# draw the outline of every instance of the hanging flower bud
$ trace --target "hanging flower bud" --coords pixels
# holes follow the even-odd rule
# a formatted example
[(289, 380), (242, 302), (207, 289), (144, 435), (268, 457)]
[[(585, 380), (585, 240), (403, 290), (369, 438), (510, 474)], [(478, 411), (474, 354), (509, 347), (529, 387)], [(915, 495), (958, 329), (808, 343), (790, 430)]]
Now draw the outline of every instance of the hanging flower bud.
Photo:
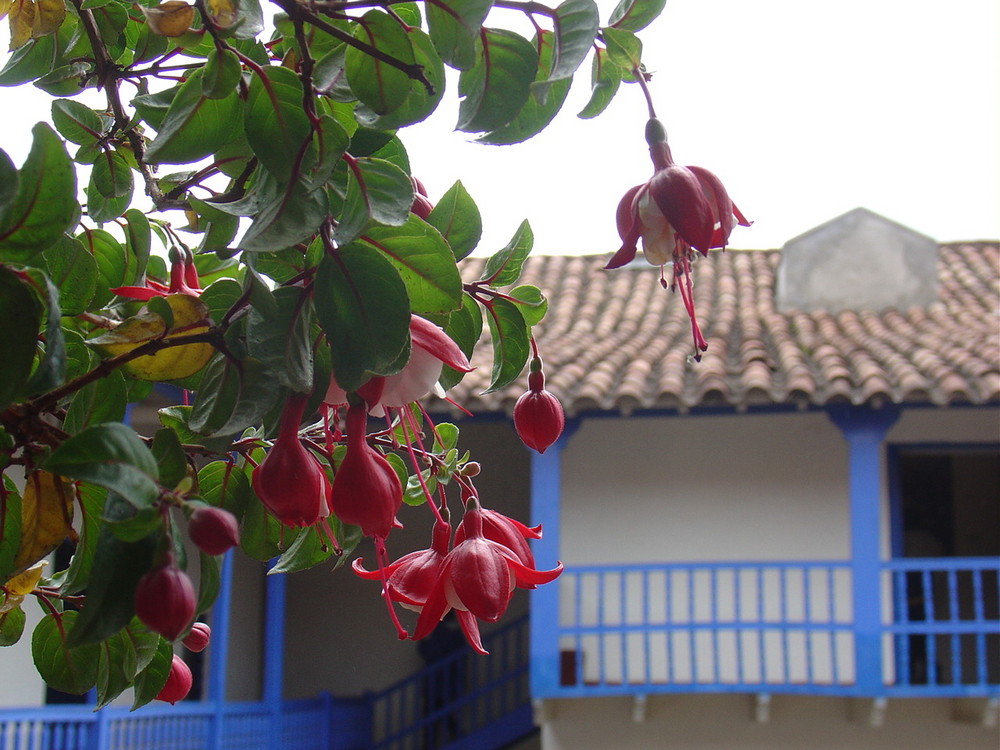
[(148, 572), (139, 580), (134, 595), (135, 611), (140, 620), (152, 630), (158, 633), (168, 640), (174, 641), (186, 630), (195, 613), (195, 591), (187, 574), (169, 562)]
[(174, 654), (166, 682), (163, 687), (156, 696), (156, 699), (174, 704), (187, 696), (191, 689), (193, 680), (191, 671), (187, 664), (178, 656)]
[(239, 544), (239, 536), (238, 523), (232, 513), (221, 508), (213, 507), (199, 507), (192, 515), (189, 521), (188, 531), (191, 541), (203, 552), (210, 555), (220, 555)]
[(366, 438), (367, 411), (363, 402), (349, 406), (346, 420), (347, 428), (347, 444), (345, 457), (336, 472), (332, 488), (331, 505), (333, 512), (342, 522), (360, 526), (364, 535), (385, 540), (393, 526), (396, 513), (402, 503), (402, 489), (398, 476), (384, 456), (369, 445)]
[(295, 393), (285, 404), (280, 421), (279, 432), (272, 447), (263, 461), (252, 471), (251, 482), (254, 492), (268, 510), (285, 526), (310, 526), (329, 514), (330, 484), (317, 458), (303, 447), (297, 433), (306, 406), (307, 396)]
[(564, 411), (561, 404), (556, 396), (544, 389), (544, 376), (541, 370), (541, 360), (535, 356), (531, 362), (528, 381), (530, 389), (520, 397), (515, 404), (513, 412), (514, 426), (523, 443), (528, 447), (542, 453), (561, 436), (565, 423)]
[(211, 628), (205, 623), (197, 622), (192, 625), (191, 629), (181, 642), (187, 650), (197, 653), (202, 651), (208, 646), (211, 636)]

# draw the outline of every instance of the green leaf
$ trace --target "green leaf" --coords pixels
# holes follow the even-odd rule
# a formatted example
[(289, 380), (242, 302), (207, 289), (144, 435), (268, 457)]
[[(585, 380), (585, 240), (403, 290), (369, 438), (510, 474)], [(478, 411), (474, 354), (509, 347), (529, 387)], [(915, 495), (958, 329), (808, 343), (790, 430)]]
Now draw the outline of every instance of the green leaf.
[(11, 480), (5, 475), (0, 475), (0, 481), (3, 485), (0, 489), (0, 520), (3, 524), (0, 540), (0, 579), (6, 582), (10, 576), (16, 569), (15, 562), (21, 536), (22, 516), (22, 502), (19, 492)]
[(533, 234), (529, 224), (525, 219), (519, 227), (511, 241), (502, 249), (489, 258), (480, 279), (493, 287), (500, 287), (515, 283), (521, 275), (523, 264), (531, 250), (533, 245)]
[(622, 69), (612, 61), (606, 49), (601, 48), (597, 50), (593, 59), (591, 76), (592, 82), (591, 98), (578, 116), (584, 119), (590, 119), (602, 113), (610, 103), (617, 92), (622, 79)]
[(46, 312), (46, 320), (44, 344), (45, 348), (43, 355), (25, 388), (26, 393), (31, 395), (51, 390), (65, 382), (66, 364), (66, 353), (61, 322), (60, 295), (59, 291), (49, 278), (39, 271), (30, 271), (45, 302)]
[(104, 423), (91, 426), (62, 443), (42, 465), (46, 470), (65, 477), (90, 482), (118, 493), (136, 508), (151, 505), (159, 495), (157, 463), (153, 455), (132, 429), (120, 423)]
[(0, 216), (0, 261), (26, 262), (55, 243), (79, 218), (79, 206), (76, 199), (76, 183), (74, 166), (62, 142), (53, 130), (46, 123), (38, 123), (32, 128), (33, 144), (19, 175), (17, 194)]
[[(405, 102), (411, 90), (411, 79), (407, 73), (381, 59), (375, 57), (365, 51), (352, 46), (347, 48), (345, 55), (345, 70), (351, 89), (359, 100), (379, 115), (390, 113)], [(410, 38), (396, 20), (383, 11), (370, 10), (358, 20), (354, 38), (405, 65), (414, 65), (415, 59)]]
[(533, 95), (526, 99), (522, 108), (512, 120), (499, 128), (479, 137), (478, 142), (495, 145), (507, 145), (521, 142), (537, 134), (549, 124), (561, 108), (569, 92), (571, 79), (552, 80), (548, 73), (553, 63), (553, 42), (554, 36), (551, 32), (543, 31), (537, 43), (540, 53), (536, 82), (532, 84)]
[(427, 222), (438, 229), (450, 247), (455, 260), (462, 260), (474, 250), (482, 236), (482, 219), (478, 207), (461, 182), (457, 181), (439, 200), (427, 218)]
[(232, 435), (258, 422), (266, 413), (272, 409), (281, 395), (281, 391), (274, 386), (275, 375), (260, 362), (253, 359), (235, 361), (218, 353), (205, 367), (201, 383), (191, 414), (188, 427), (203, 435), (210, 436)]
[(466, 70), (472, 67), (477, 57), (477, 42), (482, 24), (492, 6), (492, 0), (453, 0), (446, 4), (427, 3), (425, 7), (430, 36), (439, 55), (449, 65), (460, 70)]
[(658, 17), (665, 6), (666, 0), (621, 0), (612, 13), (609, 20), (609, 25), (619, 29), (634, 32), (641, 30)]
[(125, 196), (114, 198), (108, 198), (102, 195), (91, 183), (87, 189), (87, 214), (93, 222), (101, 225), (116, 220), (127, 208), (131, 200), (131, 196)]
[[(450, 315), (447, 324), (444, 328), (445, 332), (452, 338), (467, 357), (471, 358), (474, 349), (481, 336), (483, 325), (482, 311), (480, 306), (469, 294), (462, 294), (462, 307)], [(446, 390), (461, 381), (465, 374), (445, 365), (439, 382)]]
[(121, 422), (125, 417), (128, 393), (125, 377), (121, 372), (116, 371), (81, 388), (73, 397), (68, 408), (63, 427), (73, 435), (89, 426), (105, 422)]
[(104, 129), (102, 121), (94, 110), (80, 102), (70, 99), (58, 99), (53, 101), (51, 109), (53, 123), (60, 135), (70, 142), (80, 145), (87, 145), (95, 143), (102, 137)]
[(96, 261), (79, 240), (64, 235), (52, 246), (41, 254), (49, 277), (58, 288), (59, 304), (63, 316), (74, 316), (86, 311), (95, 294), (98, 280), (98, 269)]
[(233, 92), (240, 80), (242, 73), (242, 66), (236, 53), (230, 49), (224, 47), (221, 51), (215, 47), (209, 52), (204, 69), (204, 75), (202, 79), (202, 93), (209, 99), (220, 99), (224, 98)]
[(203, 69), (198, 69), (182, 84), (170, 103), (156, 136), (146, 150), (145, 159), (148, 163), (184, 164), (198, 160), (211, 154), (237, 137), (239, 129), (232, 126), (243, 117), (243, 103), (234, 89), (224, 98), (209, 98), (204, 95), (202, 87)]
[(603, 36), (610, 59), (631, 76), (633, 71), (641, 65), (642, 42), (630, 31), (621, 30), (609, 27), (602, 30)]
[(508, 294), (514, 300), (526, 323), (530, 327), (536, 325), (542, 320), (547, 310), (547, 300), (537, 287), (530, 285), (524, 285), (513, 288)]
[(176, 433), (168, 428), (161, 428), (155, 433), (150, 447), (151, 451), (157, 462), (160, 480), (164, 487), (175, 488), (186, 477), (188, 465), (184, 451)]
[(276, 303), (273, 315), (268, 315), (262, 310), (252, 306), (247, 319), (246, 339), (249, 356), (259, 360), (268, 368), (278, 374), (278, 382), (289, 389), (303, 393), (311, 393), (313, 384), (313, 365), (311, 331), (312, 325), (312, 306), (309, 302), (308, 292), (296, 287), (287, 287), (274, 290), (273, 299)]
[[(267, 561), (281, 554), (283, 550), (281, 544), (284, 534), (284, 528), (277, 519), (270, 515), (265, 509), (263, 504), (251, 492), (251, 498), (246, 505), (246, 510), (241, 522), (240, 541), (240, 548), (250, 558), (261, 561)], [(263, 451), (259, 451), (258, 460), (263, 459)]]
[(5, 407), (22, 393), (30, 375), (35, 354), (37, 337), (41, 323), (41, 311), (37, 298), (26, 283), (8, 268), (0, 266), (0, 319), (4, 322), (0, 329), (0, 351), (4, 352), (0, 360), (0, 409)]
[(106, 706), (132, 684), (137, 670), (137, 656), (132, 640), (126, 631), (122, 630), (114, 634), (99, 644), (100, 652), (97, 674), (97, 690), (95, 710)]
[(409, 80), (409, 92), (401, 104), (386, 114), (380, 114), (373, 109), (364, 105), (359, 106), (355, 112), (358, 122), (367, 127), (383, 129), (394, 129), (425, 120), (435, 110), (442, 99), (446, 84), (444, 64), (434, 47), (430, 37), (419, 28), (411, 27), (406, 32), (410, 39), (416, 64), (420, 66), (431, 87), (430, 92), (422, 81)]
[(411, 311), (420, 314), (446, 313), (457, 309), (461, 304), (462, 281), (449, 246), (437, 230), (411, 213), (407, 222), (402, 227), (371, 227), (357, 244), (366, 244), (377, 249), (392, 263), (406, 287)]
[(0, 148), (0, 216), (3, 216), (16, 196), (18, 187), (18, 175), (16, 167), (4, 151)]
[(240, 249), (250, 252), (266, 252), (289, 247), (314, 235), (326, 217), (329, 209), (325, 194), (320, 190), (308, 192), (300, 182), (296, 181), (279, 188), (275, 185), (266, 193), (272, 196), (264, 205), (240, 242)]
[(198, 472), (198, 485), (200, 497), (212, 506), (224, 508), (230, 512), (239, 520), (243, 518), (252, 495), (249, 482), (245, 474), (229, 462), (219, 460), (206, 465)]
[(314, 296), (317, 316), (330, 344), (332, 368), (339, 386), (352, 392), (365, 382), (368, 373), (388, 375), (409, 343), (410, 308), (405, 287), (396, 268), (376, 250), (360, 245), (352, 245), (322, 259), (314, 281)]
[(78, 531), (79, 539), (60, 587), (60, 594), (69, 595), (78, 593), (86, 588), (90, 576), (99, 537), (101, 517), (108, 493), (104, 489), (88, 483), (79, 483), (77, 492), (82, 510)]
[(592, 48), (599, 26), (599, 14), (597, 4), (592, 0), (566, 0), (557, 6), (554, 21), (555, 42), (550, 74), (548, 80), (553, 81), (572, 77)]
[(88, 309), (95, 310), (107, 304), (114, 296), (110, 289), (127, 283), (130, 260), (124, 246), (119, 243), (117, 239), (105, 230), (87, 228), (76, 237), (83, 245), (84, 249), (90, 253), (96, 262), (98, 271), (98, 281), (94, 296)]
[(366, 206), (368, 214), (373, 221), (384, 225), (399, 226), (405, 223), (409, 217), (414, 194), (413, 185), (408, 175), (399, 167), (383, 159), (367, 157), (356, 159), (356, 170), (351, 170), (351, 174), (356, 178), (356, 185)]
[(68, 641), (67, 634), (81, 615), (71, 610), (57, 614), (50, 614), (43, 618), (35, 628), (32, 638), (32, 653), (34, 664), (40, 675), (49, 687), (71, 694), (84, 694), (96, 684), (100, 651), (96, 644), (79, 644), (75, 646)]
[(152, 701), (164, 686), (168, 677), (173, 657), (173, 647), (166, 639), (158, 638), (156, 649), (149, 663), (136, 676), (134, 684), (132, 711)]
[(535, 79), (538, 62), (538, 56), (532, 43), (511, 31), (490, 29), (481, 36), (477, 46), (482, 48), (474, 66), (460, 75), (459, 93), (462, 97), (456, 129), (466, 132), (493, 131), (511, 121), (522, 108), (529, 95), (530, 85)]
[(55, 36), (46, 36), (32, 40), (12, 53), (0, 73), (0, 86), (16, 86), (36, 79), (44, 75), (52, 69), (53, 63), (57, 48)]
[(528, 358), (530, 350), (528, 328), (517, 306), (501, 298), (492, 299), (487, 307), (487, 319), (492, 338), (493, 354), (493, 363), (490, 386), (484, 393), (488, 393), (504, 388), (515, 380), (520, 374)]
[(195, 612), (200, 613), (208, 611), (217, 599), (221, 584), (220, 559), (214, 556), (199, 552), (199, 581)]
[(16, 607), (0, 614), (0, 647), (12, 646), (19, 641), (23, 633), (26, 617), (23, 611), (20, 607)]
[(333, 555), (333, 549), (320, 533), (317, 526), (302, 529), (268, 572), (272, 574), (283, 574), (305, 570), (325, 561)]
[(152, 566), (158, 535), (153, 534), (135, 542), (127, 542), (116, 537), (108, 524), (123, 523), (133, 517), (135, 512), (133, 505), (112, 491), (107, 497), (102, 517), (109, 523), (101, 525), (96, 545), (91, 573), (87, 586), (87, 606), (80, 613), (80, 617), (68, 635), (70, 645), (98, 643), (127, 626), (134, 616), (134, 591), (139, 580)]
[(94, 163), (91, 175), (91, 186), (97, 190), (101, 195), (107, 198), (131, 197), (133, 190), (133, 178), (132, 171), (123, 156), (116, 151), (106, 150), (101, 153)]
[(197, 433), (188, 426), (193, 407), (176, 405), (162, 408), (158, 412), (159, 421), (164, 427), (168, 427), (176, 432), (182, 444), (187, 445), (201, 446), (212, 453), (224, 453), (230, 448), (233, 435), (225, 435), (215, 438), (206, 437)]
[[(301, 81), (293, 71), (280, 66), (266, 67), (265, 75), (254, 74), (250, 81), (244, 124), (247, 141), (262, 165), (282, 184), (291, 181), (296, 163), (294, 156), (299, 153), (305, 141), (310, 137), (311, 127), (308, 118), (303, 110), (303, 91)], [(227, 125), (232, 128), (232, 121)]]
[(138, 284), (145, 275), (150, 253), (151, 239), (151, 228), (148, 218), (138, 209), (130, 208), (123, 214), (126, 221), (125, 233), (127, 256), (135, 259), (135, 270), (131, 277), (125, 280), (132, 284)]
[(315, 162), (307, 164), (304, 180), (314, 190), (325, 186), (342, 162), (342, 157), (348, 147), (350, 140), (346, 130), (340, 122), (330, 114), (323, 114), (319, 116), (318, 127), (314, 132)]

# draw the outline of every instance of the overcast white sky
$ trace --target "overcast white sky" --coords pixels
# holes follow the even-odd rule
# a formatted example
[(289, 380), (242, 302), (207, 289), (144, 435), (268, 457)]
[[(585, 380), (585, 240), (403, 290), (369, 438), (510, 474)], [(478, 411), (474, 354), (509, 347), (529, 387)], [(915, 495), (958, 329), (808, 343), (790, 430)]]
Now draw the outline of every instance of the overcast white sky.
[[(720, 176), (737, 204), (755, 223), (751, 229), (737, 228), (731, 239), (733, 248), (770, 248), (860, 205), (942, 241), (1000, 238), (1000, 4), (995, 0), (841, 0), (835, 4), (784, 0), (668, 0), (663, 16), (643, 32), (645, 63), (654, 76), (650, 86), (678, 162), (706, 167)], [(625, 86), (603, 117), (585, 122), (575, 116), (588, 97), (589, 71), (585, 71), (552, 128), (524, 145), (497, 147), (472, 144), (467, 134), (451, 132), (458, 107), (454, 85), (432, 120), (401, 132), (416, 172), (435, 199), (460, 177), (483, 210), (486, 229), (482, 250), (493, 251), (504, 245), (524, 217), (531, 220), (539, 253), (611, 253), (619, 244), (614, 222), (616, 204), (626, 189), (647, 179), (651, 171), (643, 135), (646, 105), (636, 85)], [(40, 95), (41, 107), (29, 108), (15, 89), (2, 89), (4, 117), (0, 144), (19, 164), (26, 150), (22, 137), (38, 117), (48, 117), (47, 96)], [(615, 0), (599, 0), (604, 23)]]

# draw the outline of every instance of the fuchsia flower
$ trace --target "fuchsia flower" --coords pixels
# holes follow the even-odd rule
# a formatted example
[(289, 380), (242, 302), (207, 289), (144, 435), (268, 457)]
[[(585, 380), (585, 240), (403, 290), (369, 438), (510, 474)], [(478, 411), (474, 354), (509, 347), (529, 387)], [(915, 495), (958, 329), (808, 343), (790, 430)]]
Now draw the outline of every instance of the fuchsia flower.
[(662, 266), (673, 261), (674, 287), (678, 281), (683, 301), (691, 321), (696, 351), (705, 351), (707, 345), (697, 325), (693, 305), (690, 263), (696, 251), (705, 256), (712, 248), (725, 248), (735, 225), (750, 226), (749, 222), (733, 203), (721, 181), (712, 173), (700, 167), (684, 167), (674, 163), (662, 124), (652, 117), (646, 126), (646, 138), (655, 170), (650, 180), (627, 191), (617, 208), (617, 227), (624, 244), (606, 264), (605, 269), (617, 268), (632, 261), (636, 255), (638, 242), (642, 240), (643, 253), (649, 264)]
[(336, 471), (331, 494), (331, 510), (342, 522), (360, 526), (364, 535), (383, 540), (388, 536), (394, 524), (396, 514), (402, 502), (402, 487), (395, 471), (382, 454), (369, 445), (366, 438), (367, 411), (362, 403), (349, 406), (347, 417), (347, 444), (345, 457)]
[(465, 527), (465, 538), (448, 553), (421, 610), (412, 639), (417, 640), (429, 634), (449, 610), (454, 609), (466, 639), (477, 652), (485, 654), (479, 633), (477, 619), (492, 622), (497, 621), (505, 612), (515, 585), (527, 587), (552, 581), (562, 572), (562, 564), (550, 571), (539, 571), (522, 563), (516, 554), (504, 545), (486, 538), (483, 529), (483, 514), (476, 501), (471, 499), (462, 522)]
[(115, 294), (122, 297), (145, 301), (157, 296), (179, 293), (194, 296), (200, 296), (201, 290), (197, 269), (189, 253), (185, 251), (181, 257), (177, 257), (171, 261), (171, 265), (169, 287), (153, 279), (147, 279), (144, 286), (124, 286), (110, 289)]
[(318, 459), (300, 443), (298, 432), (308, 397), (303, 394), (293, 394), (284, 405), (280, 421), (279, 432), (267, 456), (252, 472), (251, 481), (253, 491), (269, 511), (285, 526), (313, 526), (319, 519), (329, 515), (331, 486)]
[[(502, 545), (514, 553), (522, 564), (530, 568), (534, 568), (534, 559), (526, 539), (542, 539), (541, 526), (529, 527), (516, 520), (492, 510), (485, 508), (480, 508), (483, 536), (487, 539)], [(456, 529), (454, 542), (456, 546), (465, 540), (468, 534), (469, 523), (466, 516)], [(533, 584), (523, 588), (536, 588)]]
[[(436, 388), (444, 364), (465, 373), (473, 369), (465, 355), (454, 341), (439, 327), (419, 316), (411, 315), (409, 330), (411, 339), (411, 353), (408, 361), (401, 371), (393, 375), (372, 377), (358, 392), (368, 404), (369, 412), (375, 416), (383, 416), (385, 408), (402, 407), (419, 399)], [(347, 402), (347, 395), (332, 376), (330, 385), (324, 400), (327, 404), (342, 404)]]
[(420, 180), (414, 177), (410, 177), (414, 188), (414, 199), (410, 211), (425, 221), (434, 207), (427, 195), (426, 189)]
[(407, 608), (419, 612), (430, 594), (448, 553), (451, 534), (450, 525), (442, 521), (435, 523), (432, 534), (432, 543), (430, 548), (407, 554), (380, 570), (369, 571), (364, 568), (360, 558), (354, 561), (352, 568), (359, 577), (369, 580), (386, 580), (386, 594), (390, 600), (395, 601)]
[(561, 404), (556, 396), (544, 389), (544, 376), (541, 370), (541, 362), (536, 356), (532, 361), (528, 380), (529, 390), (520, 396), (513, 409), (513, 419), (515, 428), (522, 442), (528, 447), (542, 453), (560, 437), (565, 425), (565, 415)]

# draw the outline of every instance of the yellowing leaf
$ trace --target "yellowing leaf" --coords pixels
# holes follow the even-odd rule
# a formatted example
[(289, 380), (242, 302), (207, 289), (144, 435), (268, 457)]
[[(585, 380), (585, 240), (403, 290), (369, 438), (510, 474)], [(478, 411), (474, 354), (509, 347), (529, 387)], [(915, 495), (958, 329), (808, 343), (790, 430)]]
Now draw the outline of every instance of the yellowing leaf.
[(30, 41), (35, 20), (36, 10), (33, 0), (13, 0), (8, 10), (8, 14), (10, 29), (10, 36), (9, 51), (14, 51)]
[[(118, 356), (132, 351), (141, 345), (159, 339), (170, 339), (209, 331), (208, 308), (196, 297), (184, 294), (173, 294), (163, 298), (170, 307), (173, 319), (169, 329), (163, 316), (147, 311), (128, 319), (108, 333), (87, 342), (106, 357)], [(153, 354), (139, 357), (126, 363), (123, 368), (135, 377), (144, 380), (157, 381), (178, 379), (190, 376), (203, 368), (215, 351), (210, 343), (193, 343), (165, 348)]]
[(75, 492), (73, 484), (65, 478), (39, 469), (28, 476), (22, 498), (21, 517), (21, 538), (14, 560), (15, 574), (25, 571), (52, 551), (70, 534)]
[(2, 19), (8, 12), (12, 4), (13, 0), (0, 0), (0, 19)]
[(234, 22), (236, 15), (235, 6), (233, 0), (208, 0), (207, 5), (209, 15), (214, 23), (221, 28), (227, 28)]
[(36, 38), (50, 34), (58, 30), (66, 16), (66, 9), (64, 0), (37, 0), (36, 7), (36, 16), (34, 26), (32, 30), (32, 37)]
[(148, 27), (153, 33), (167, 37), (180, 37), (189, 30), (194, 18), (194, 7), (181, 0), (168, 0), (155, 7), (151, 8), (139, 6), (146, 18)]
[(8, 597), (17, 597), (21, 598), (33, 591), (41, 577), (42, 571), (47, 563), (43, 560), (40, 560), (23, 572), (10, 578), (7, 582), (3, 584), (3, 588), (7, 591)]

